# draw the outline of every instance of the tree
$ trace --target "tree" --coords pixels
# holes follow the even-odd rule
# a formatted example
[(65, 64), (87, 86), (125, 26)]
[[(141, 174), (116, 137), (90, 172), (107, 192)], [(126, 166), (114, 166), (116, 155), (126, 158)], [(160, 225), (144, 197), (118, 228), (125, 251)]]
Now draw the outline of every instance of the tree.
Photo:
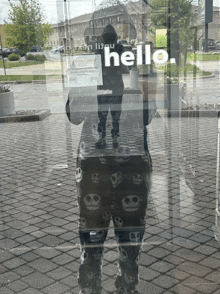
[(40, 39), (43, 45), (45, 41), (52, 32), (51, 28), (49, 24), (42, 24), (43, 16), (40, 5), (33, 0), (27, 1), (29, 0), (20, 0), (18, 5), (13, 4), (8, 0), (10, 4), (9, 18), (10, 22), (9, 23), (5, 21), (6, 45), (10, 47), (16, 47), (21, 51), (25, 53), (29, 52), (30, 46), (37, 45)]
[(191, 29), (195, 27), (196, 19), (197, 21), (196, 13), (193, 12), (192, 8), (192, 4), (193, 0), (153, 0), (151, 3), (151, 7), (150, 16), (152, 25), (156, 28), (167, 28), (168, 32), (171, 37), (171, 42), (177, 42), (174, 37), (177, 33), (179, 37), (178, 47), (179, 45), (179, 53), (183, 53), (184, 57), (184, 65), (187, 60), (187, 47), (193, 43), (195, 30)]
[(42, 46), (46, 44), (50, 36), (53, 32), (53, 30), (52, 26), (48, 23), (42, 23), (44, 24), (40, 24), (37, 30), (37, 44)]

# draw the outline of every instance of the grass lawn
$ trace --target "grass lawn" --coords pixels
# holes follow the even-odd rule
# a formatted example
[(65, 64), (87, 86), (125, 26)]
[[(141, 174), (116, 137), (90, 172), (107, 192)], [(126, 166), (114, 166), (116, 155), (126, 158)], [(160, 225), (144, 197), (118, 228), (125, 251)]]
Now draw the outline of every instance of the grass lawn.
[[(27, 62), (15, 62), (11, 63), (13, 62), (4, 61), (5, 65), (5, 68), (11, 68), (16, 67), (27, 66), (41, 64), (45, 62), (31, 62), (33, 61)], [(0, 68), (3, 68), (3, 60), (0, 60)]]
[[(216, 61), (220, 60), (220, 55), (219, 53), (211, 54), (203, 54), (197, 53), (195, 54), (196, 56), (196, 60), (205, 61)], [(188, 53), (187, 58), (187, 60), (194, 60), (194, 55), (193, 53)]]
[[(188, 77), (192, 77), (193, 75), (193, 70), (196, 69), (196, 76), (208, 76), (212, 74), (211, 72), (205, 71), (200, 70), (196, 65), (188, 64), (187, 63), (184, 69), (184, 67), (180, 67), (179, 70), (179, 74), (180, 78), (182, 75), (183, 77), (184, 71), (185, 68)], [(177, 74), (177, 70), (175, 65), (172, 65), (171, 68), (171, 72), (170, 76), (173, 77), (171, 76), (175, 77)], [(166, 66), (158, 66), (157, 68), (160, 70), (164, 71), (166, 74), (167, 75), (168, 75)]]
[(25, 81), (42, 80), (46, 80), (46, 77), (50, 78), (48, 79), (50, 80), (57, 79), (61, 79), (61, 76), (59, 75), (27, 75), (0, 75), (0, 81)]
[(46, 76), (44, 75), (0, 75), (0, 81), (25, 81), (42, 80), (46, 80)]

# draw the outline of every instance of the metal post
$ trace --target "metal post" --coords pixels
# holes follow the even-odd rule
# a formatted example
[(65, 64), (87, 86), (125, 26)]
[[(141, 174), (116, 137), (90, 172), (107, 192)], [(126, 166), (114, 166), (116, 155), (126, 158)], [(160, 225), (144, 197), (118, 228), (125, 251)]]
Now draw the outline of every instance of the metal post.
[(70, 44), (69, 39), (69, 26), (67, 14), (67, 5), (66, 0), (64, 0), (64, 17), (65, 17), (64, 21), (65, 33), (65, 37), (66, 41), (64, 45), (65, 45), (65, 54), (67, 51), (67, 45), (68, 41)]
[(2, 54), (2, 57), (4, 70), (5, 75), (6, 75), (6, 71), (5, 67), (4, 58), (2, 47), (1, 34), (0, 36), (0, 41)]
[(205, 23), (205, 52), (208, 52), (208, 23)]

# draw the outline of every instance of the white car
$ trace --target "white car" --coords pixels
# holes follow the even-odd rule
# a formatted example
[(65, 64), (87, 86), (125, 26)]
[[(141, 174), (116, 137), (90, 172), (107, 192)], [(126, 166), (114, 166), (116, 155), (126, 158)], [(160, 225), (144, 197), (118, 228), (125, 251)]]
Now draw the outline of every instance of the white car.
[(56, 47), (55, 47), (51, 49), (51, 53), (64, 53), (64, 47), (62, 46), (58, 46)]
[(216, 44), (216, 50), (220, 50), (220, 41), (217, 41)]

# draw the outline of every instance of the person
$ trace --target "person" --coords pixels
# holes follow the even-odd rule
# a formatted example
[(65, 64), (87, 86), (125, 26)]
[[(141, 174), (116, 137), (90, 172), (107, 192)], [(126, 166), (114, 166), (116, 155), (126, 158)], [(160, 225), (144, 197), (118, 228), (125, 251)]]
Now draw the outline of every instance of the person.
[(122, 77), (122, 63), (115, 67), (112, 59), (109, 67), (105, 66), (104, 47), (107, 46), (111, 47), (110, 52), (117, 52), (119, 55), (119, 61), (121, 55), (123, 52), (123, 47), (121, 44), (117, 44), (117, 34), (114, 28), (110, 23), (104, 29), (101, 36), (102, 49), (98, 50), (97, 53), (101, 55), (103, 83), (104, 85), (98, 86), (98, 90), (104, 90), (103, 92), (107, 90), (111, 94), (97, 95), (98, 105), (98, 116), (99, 120), (98, 125), (98, 130), (99, 138), (96, 144), (96, 148), (104, 148), (106, 145), (106, 122), (109, 109), (110, 109), (112, 118), (112, 127), (111, 134), (113, 142), (113, 147), (118, 148), (119, 124), (121, 112), (121, 108), (124, 85)]
[[(67, 116), (70, 122), (76, 125), (83, 124), (77, 155), (76, 182), (79, 207), (79, 234), (82, 254), (78, 280), (81, 293), (100, 294), (102, 290), (101, 280), (104, 245), (108, 232), (111, 219), (113, 222), (119, 255), (118, 266), (118, 272), (115, 282), (116, 294), (137, 294), (138, 276), (138, 263), (145, 230), (145, 218), (147, 206), (147, 201), (151, 186), (152, 162), (148, 148), (146, 128), (154, 116), (148, 111), (148, 104), (143, 97), (139, 93), (123, 95), (124, 86), (120, 67), (116, 69), (111, 67), (105, 70), (103, 60), (103, 51), (99, 51), (102, 59), (103, 79), (103, 85), (78, 89), (70, 88), (66, 108)], [(109, 126), (106, 122), (109, 107), (112, 112), (112, 127), (111, 132), (112, 138), (119, 136), (119, 119), (120, 121), (120, 144), (116, 147), (108, 144), (109, 139), (106, 135)], [(102, 39), (105, 44), (116, 42), (116, 34), (113, 25), (109, 25), (103, 29)], [(112, 94), (108, 96), (99, 94), (100, 90), (111, 90)], [(111, 49), (121, 51), (121, 47), (116, 45)], [(149, 89), (145, 84), (142, 89)]]

